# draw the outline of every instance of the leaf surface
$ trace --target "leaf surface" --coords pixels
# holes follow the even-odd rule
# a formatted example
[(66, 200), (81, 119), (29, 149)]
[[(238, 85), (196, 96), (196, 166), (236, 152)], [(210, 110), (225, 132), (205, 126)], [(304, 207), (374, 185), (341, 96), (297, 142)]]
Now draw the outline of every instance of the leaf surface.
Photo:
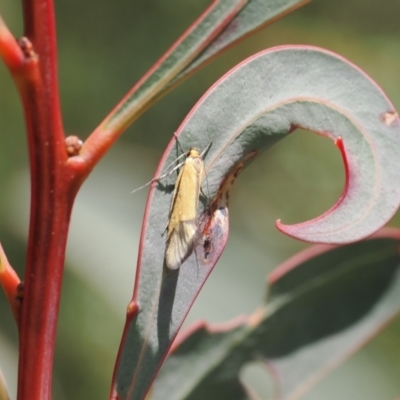
[[(371, 234), (387, 222), (396, 211), (400, 202), (400, 160), (400, 123), (394, 108), (376, 84), (355, 66), (333, 53), (313, 47), (285, 46), (264, 51), (244, 61), (218, 81), (200, 100), (183, 122), (177, 133), (181, 146), (185, 149), (195, 147), (201, 150), (212, 144), (204, 159), (207, 176), (202, 187), (212, 205), (202, 197), (199, 207), (199, 231), (202, 237), (197, 246), (177, 272), (167, 274), (163, 268), (166, 243), (164, 233), (167, 223), (176, 175), (170, 175), (151, 186), (143, 224), (134, 294), (130, 305), (113, 383), (113, 398), (142, 399), (148, 388), (197, 295), (223, 250), (228, 236), (228, 213), (227, 204), (231, 184), (243, 165), (291, 133), (299, 126), (332, 138), (342, 152), (347, 174), (347, 180), (343, 194), (334, 207), (322, 216), (306, 223), (290, 226), (278, 224), (280, 229), (293, 236), (307, 241), (331, 243), (344, 243), (358, 240)], [(157, 168), (156, 177), (167, 171), (181, 153), (174, 137)]]
[(248, 389), (242, 385), (239, 379), (240, 369), (249, 362), (263, 360), (272, 368), (280, 399), (289, 400), (299, 399), (316, 383), (366, 343), (399, 314), (400, 310), (400, 230), (387, 231), (370, 239), (353, 244), (337, 247), (322, 245), (315, 246), (297, 255), (276, 269), (269, 277), (269, 296), (266, 304), (252, 315), (230, 324), (211, 326), (204, 323), (190, 328), (177, 339), (172, 352), (159, 373), (152, 390), (152, 400), (205, 399), (207, 395), (213, 398), (239, 400), (252, 398)]

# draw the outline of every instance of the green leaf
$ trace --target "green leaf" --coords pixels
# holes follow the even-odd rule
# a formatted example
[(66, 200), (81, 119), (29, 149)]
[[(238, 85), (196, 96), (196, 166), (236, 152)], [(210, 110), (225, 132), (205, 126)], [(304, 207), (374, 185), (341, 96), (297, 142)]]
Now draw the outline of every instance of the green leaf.
[(243, 6), (247, 0), (218, 0), (213, 2), (199, 18), (156, 63), (138, 82), (125, 97), (113, 112), (106, 125), (122, 124), (126, 125), (134, 120), (152, 104), (157, 100), (160, 94), (169, 83), (184, 68), (206, 47), (208, 43), (214, 39)]
[(174, 349), (161, 370), (153, 386), (152, 399), (188, 400), (202, 399), (208, 397), (234, 400), (248, 399), (249, 395), (238, 379), (241, 368), (248, 362), (263, 360), (273, 367), (275, 380), (282, 399), (298, 399), (330, 371), (344, 361), (388, 324), (400, 311), (400, 256), (398, 250), (400, 242), (400, 230), (386, 231), (371, 239), (341, 247), (315, 246), (297, 255), (276, 269), (269, 277), (270, 291), (267, 303), (253, 315), (225, 326), (210, 326), (204, 323), (188, 329), (174, 344)]
[[(177, 132), (181, 146), (185, 149), (192, 147), (203, 149), (212, 144), (205, 157), (207, 178), (203, 183), (203, 191), (210, 199), (225, 200), (220, 203), (214, 201), (212, 207), (203, 199), (199, 207), (199, 231), (202, 237), (192, 254), (175, 273), (166, 274), (164, 270), (165, 238), (163, 233), (167, 224), (176, 175), (170, 175), (151, 187), (142, 228), (135, 289), (120, 349), (113, 386), (116, 394), (125, 399), (142, 398), (149, 386), (198, 293), (222, 252), (228, 236), (228, 219), (227, 200), (230, 188), (223, 190), (228, 174), (236, 173), (241, 164), (266, 150), (300, 126), (333, 139), (342, 150), (347, 172), (347, 181), (343, 195), (331, 210), (315, 220), (292, 226), (279, 225), (280, 229), (304, 240), (332, 243), (344, 243), (357, 240), (369, 235), (386, 223), (398, 208), (400, 201), (400, 160), (400, 123), (393, 107), (376, 84), (361, 71), (346, 60), (328, 51), (312, 47), (288, 46), (264, 51), (244, 61), (218, 81), (203, 97), (189, 114)], [(180, 152), (174, 137), (159, 164), (156, 177), (167, 171)]]
[(207, 48), (187, 67), (182, 72), (173, 82), (174, 83), (181, 80), (194, 71), (200, 68), (209, 61), (214, 58), (228, 48), (244, 38), (272, 23), (283, 16), (308, 3), (311, 0), (271, 0), (267, 1), (263, 0), (248, 0), (247, 4), (241, 10), (226, 27), (222, 33), (217, 38), (213, 40)]
[(114, 126), (126, 126), (180, 82), (224, 50), (235, 43), (308, 2), (309, 0), (214, 0), (206, 10), (156, 63), (138, 82), (112, 112), (105, 125), (105, 129), (110, 129)]

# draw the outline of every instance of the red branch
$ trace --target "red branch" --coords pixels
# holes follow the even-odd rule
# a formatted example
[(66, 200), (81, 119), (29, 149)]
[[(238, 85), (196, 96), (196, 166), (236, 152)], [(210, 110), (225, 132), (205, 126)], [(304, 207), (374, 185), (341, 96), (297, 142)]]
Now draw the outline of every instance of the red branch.
[(51, 400), (51, 379), (55, 337), (67, 235), (71, 210), (77, 187), (72, 183), (76, 177), (70, 166), (64, 144), (64, 137), (59, 102), (56, 60), (56, 42), (53, 0), (23, 0), (26, 39), (21, 43), (25, 56), (25, 61), (20, 68), (12, 71), (21, 95), (26, 120), (29, 148), (31, 175), (31, 210), (28, 251), (21, 319), (18, 400)]

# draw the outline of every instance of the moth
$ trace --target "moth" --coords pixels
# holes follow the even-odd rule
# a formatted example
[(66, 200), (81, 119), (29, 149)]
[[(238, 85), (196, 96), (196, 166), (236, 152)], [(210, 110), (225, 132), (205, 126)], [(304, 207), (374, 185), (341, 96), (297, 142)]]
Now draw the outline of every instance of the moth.
[(187, 157), (180, 171), (176, 181), (170, 209), (169, 220), (167, 228), (167, 233), (165, 257), (165, 264), (168, 269), (173, 270), (178, 269), (191, 253), (198, 238), (199, 234), (197, 226), (197, 211), (202, 182), (205, 175), (204, 163), (202, 157), (204, 153), (208, 148), (201, 154), (197, 149), (191, 148), (187, 154)]

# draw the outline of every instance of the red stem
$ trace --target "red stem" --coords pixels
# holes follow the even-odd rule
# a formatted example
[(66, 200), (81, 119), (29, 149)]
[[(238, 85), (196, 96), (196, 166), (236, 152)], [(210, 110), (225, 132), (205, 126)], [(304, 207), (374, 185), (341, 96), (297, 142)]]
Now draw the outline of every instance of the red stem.
[(53, 0), (23, 0), (25, 35), (31, 43), (36, 61), (36, 74), (22, 75), (16, 79), (20, 90), (26, 119), (29, 148), (31, 175), (31, 210), (28, 251), (21, 318), (18, 393), (18, 400), (51, 400), (51, 380), (55, 337), (67, 235), (72, 204), (77, 188), (72, 184), (75, 177), (71, 170), (64, 144), (64, 137), (59, 102), (56, 60), (56, 42)]

